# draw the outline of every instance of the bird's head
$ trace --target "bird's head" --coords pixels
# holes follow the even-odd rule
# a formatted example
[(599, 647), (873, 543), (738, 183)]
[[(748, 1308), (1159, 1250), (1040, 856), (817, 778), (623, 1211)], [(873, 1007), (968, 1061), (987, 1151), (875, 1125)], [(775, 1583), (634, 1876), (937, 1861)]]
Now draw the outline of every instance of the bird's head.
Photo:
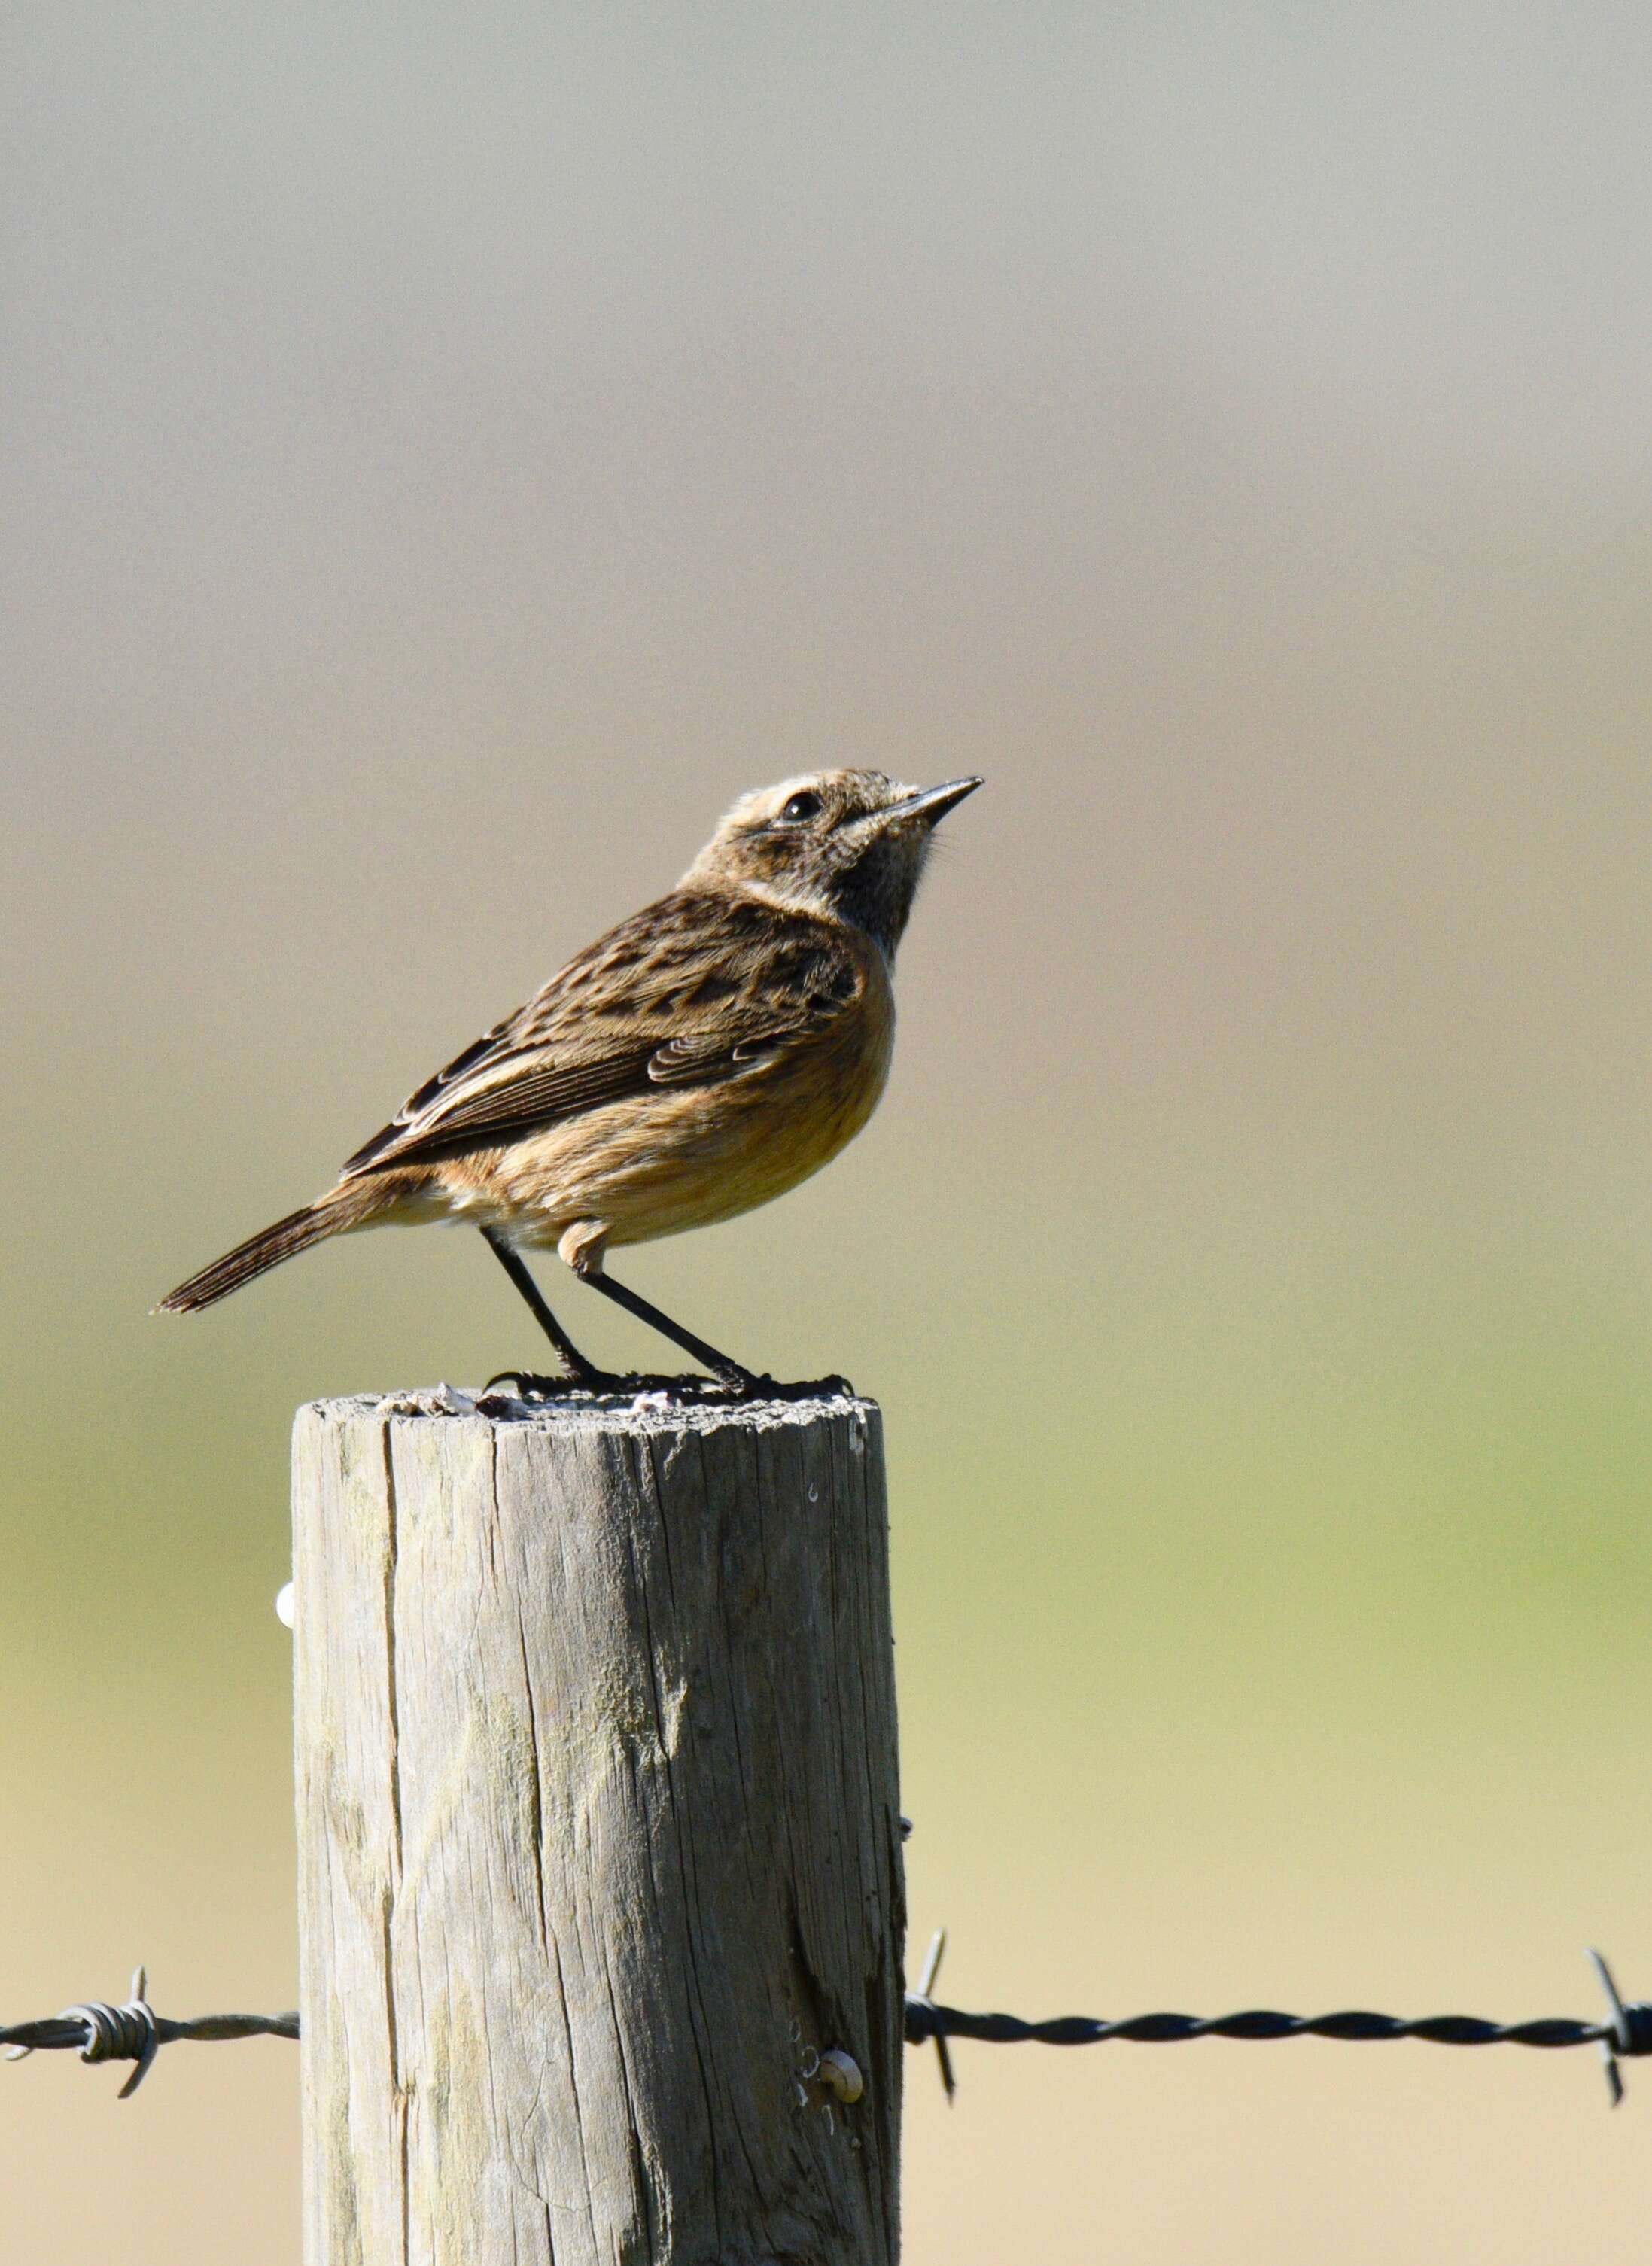
[(800, 776), (744, 796), (734, 805), (684, 879), (685, 886), (732, 887), (799, 912), (847, 921), (868, 933), (891, 959), (909, 917), (938, 821), (983, 783), (979, 777), (964, 778), (926, 790), (909, 787), (871, 770), (837, 769)]

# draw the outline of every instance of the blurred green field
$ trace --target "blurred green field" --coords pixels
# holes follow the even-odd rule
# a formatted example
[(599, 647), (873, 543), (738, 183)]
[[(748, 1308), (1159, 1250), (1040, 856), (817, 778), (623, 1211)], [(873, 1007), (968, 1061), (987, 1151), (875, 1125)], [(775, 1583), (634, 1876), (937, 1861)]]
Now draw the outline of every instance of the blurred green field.
[[(844, 1368), (887, 1411), (914, 1944), (948, 1925), (947, 1995), (1027, 2014), (1246, 2007), (1593, 2014), (1585, 1941), (1652, 1992), (1641, 1763), (1652, 1697), (1648, 1392), (1652, 471), (1645, 420), (1648, 29), (1634, 11), (1354, 11), (1312, 26), (1281, 8), (778, 16), (738, 9), (225, 18), (180, 3), (143, 19), (81, 6), (19, 18), (10, 86), (18, 506), (5, 532), (12, 721), (0, 867), (7, 1093), (0, 1621), (0, 2014), (119, 1992), (140, 1957), (164, 2012), (285, 2006), (294, 1993), (285, 1490), (290, 1411), (313, 1395), (482, 1376), (528, 1353), (515, 1303), (472, 1237), (376, 1235), (318, 1253), (196, 1322), (147, 1319), (178, 1276), (309, 1194), (418, 1078), (686, 862), (735, 791), (844, 758), (926, 779), (979, 769), (904, 950), (895, 1078), (873, 1128), (829, 1173), (765, 1214), (629, 1258), (628, 1278), (735, 1353), (799, 1375)], [(1593, 2056), (1220, 2043), (1072, 2053), (960, 2046), (957, 2106), (911, 2057), (907, 2251), (915, 2263), (1635, 2260), (1650, 2077), (1612, 2118)], [(296, 2058), (263, 2043), (170, 2050), (135, 2103), (62, 2056), (3, 2072), (0, 2131), (8, 2254), (33, 2266), (296, 2255)], [(569, 1284), (563, 1297), (599, 1352), (641, 1353), (624, 1322)]]

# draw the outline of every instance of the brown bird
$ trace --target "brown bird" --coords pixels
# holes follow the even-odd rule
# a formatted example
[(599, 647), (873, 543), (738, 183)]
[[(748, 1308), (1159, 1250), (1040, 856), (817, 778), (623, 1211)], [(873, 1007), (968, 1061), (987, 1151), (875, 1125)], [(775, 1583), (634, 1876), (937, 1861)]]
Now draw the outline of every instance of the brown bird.
[[(825, 1164), (866, 1123), (886, 1083), (895, 1030), (891, 971), (939, 818), (983, 782), (973, 776), (920, 792), (864, 770), (836, 770), (789, 780), (738, 800), (676, 888), (603, 936), (413, 1093), (391, 1122), (350, 1157), (333, 1189), (242, 1244), (172, 1290), (160, 1310), (196, 1312), (321, 1239), (378, 1224), (452, 1220), (477, 1224), (559, 1351), (567, 1382), (598, 1390), (623, 1384), (582, 1356), (542, 1297), (519, 1253), (552, 1246), (577, 1276), (665, 1335), (738, 1392), (770, 1386), (604, 1273), (605, 1252), (728, 1218), (785, 1193)], [(534, 1390), (550, 1381), (505, 1371)]]

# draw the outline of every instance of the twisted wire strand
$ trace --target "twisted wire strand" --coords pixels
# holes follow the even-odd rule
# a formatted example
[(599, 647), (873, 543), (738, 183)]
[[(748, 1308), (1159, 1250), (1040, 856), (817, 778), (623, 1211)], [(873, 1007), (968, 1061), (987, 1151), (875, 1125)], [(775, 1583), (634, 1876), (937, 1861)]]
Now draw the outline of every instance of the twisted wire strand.
[[(9, 2048), (16, 2058), (36, 2050), (74, 2049), (88, 2062), (135, 2058), (137, 2047), (128, 2042), (135, 2034), (126, 2026), (134, 2010), (104, 2002), (88, 2002), (54, 2016), (0, 2027), (0, 2048)], [(206, 2042), (269, 2036), (296, 2040), (299, 2035), (299, 2018), (296, 2011), (268, 2015), (229, 2013), (184, 2019), (151, 2015), (157, 2045), (185, 2040)]]
[[(947, 2043), (954, 2037), (993, 2043), (1034, 2043), (1068, 2048), (1113, 2042), (1159, 2044), (1215, 2037), (1259, 2043), (1305, 2036), (1358, 2043), (1409, 2038), (1456, 2048), (1509, 2044), (1544, 2050), (1593, 2045), (1602, 2050), (1613, 2104), (1623, 2097), (1616, 2058), (1652, 2055), (1652, 2002), (1623, 2002), (1599, 1954), (1590, 1954), (1607, 1992), (1612, 2019), (1590, 2022), (1570, 2018), (1541, 2018), (1508, 2024), (1457, 2014), (1405, 2019), (1356, 2008), (1312, 2017), (1254, 2008), (1210, 2019), (1163, 2011), (1114, 2021), (1073, 2014), (1032, 2021), (1002, 2012), (974, 2013), (936, 2001), (931, 1992), (945, 1939), (943, 1932), (932, 1944), (917, 1991), (906, 1994), (903, 2034), (908, 2044), (935, 2043), (948, 2098), (955, 2088)], [(0, 2046), (14, 2059), (37, 2050), (74, 2050), (86, 2064), (129, 2059), (136, 2065), (119, 2094), (127, 2099), (143, 2080), (161, 2045), (182, 2040), (208, 2042), (267, 2036), (297, 2039), (300, 2027), (296, 2011), (269, 2015), (224, 2014), (180, 2019), (158, 2016), (147, 2001), (144, 1972), (138, 1969), (127, 2002), (82, 2001), (54, 2016), (0, 2027)]]
[(1407, 2037), (1460, 2048), (1508, 2043), (1546, 2050), (1610, 2043), (1617, 2051), (1648, 2050), (1625, 2046), (1614, 2024), (1546, 2017), (1509, 2025), (1456, 2014), (1407, 2020), (1357, 2009), (1306, 2017), (1270, 2010), (1248, 2010), (1210, 2019), (1174, 2013), (1152, 2013), (1115, 2021), (1071, 2015), (1034, 2021), (1000, 2013), (969, 2013), (914, 1993), (906, 1999), (905, 2038), (912, 2045), (942, 2038), (964, 2038), (990, 2043), (1039, 2043), (1060, 2047), (1115, 2042), (1166, 2044), (1213, 2036), (1258, 2042), (1312, 2036), (1348, 2042), (1378, 2042)]
[(904, 1999), (904, 2036), (910, 2044), (934, 2043), (943, 2089), (950, 2102), (957, 2090), (947, 2043), (952, 2037), (1005, 2043), (1033, 2042), (1064, 2047), (1115, 2042), (1162, 2044), (1215, 2036), (1257, 2043), (1306, 2036), (1360, 2043), (1407, 2038), (1458, 2048), (1510, 2044), (1546, 2050), (1593, 2045), (1600, 2049), (1611, 2104), (1618, 2107), (1625, 2095), (1619, 2058), (1652, 2055), (1652, 2002), (1624, 2000), (1605, 1960), (1597, 1949), (1587, 1953), (1607, 2002), (1608, 2020), (1591, 2023), (1568, 2018), (1542, 2018), (1509, 2024), (1456, 2014), (1404, 2019), (1363, 2010), (1349, 2010), (1309, 2017), (1257, 2008), (1210, 2019), (1163, 2011), (1117, 2021), (1070, 2015), (1033, 2022), (1003, 2013), (974, 2014), (937, 2002), (932, 1994), (947, 1939), (943, 1928), (932, 1940), (915, 1991)]

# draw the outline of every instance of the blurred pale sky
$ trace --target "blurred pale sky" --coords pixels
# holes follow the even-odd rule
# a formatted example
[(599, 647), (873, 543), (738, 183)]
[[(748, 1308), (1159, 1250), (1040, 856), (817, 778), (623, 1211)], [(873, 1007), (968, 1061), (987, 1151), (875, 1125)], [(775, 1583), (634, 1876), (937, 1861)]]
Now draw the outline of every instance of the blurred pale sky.
[[(146, 1319), (172, 1280), (311, 1192), (422, 1075), (686, 863), (733, 793), (821, 762), (864, 761), (923, 780), (980, 769), (904, 951), (896, 1076), (877, 1122), (831, 1173), (769, 1213), (630, 1260), (630, 1276), (718, 1342), (778, 1369), (846, 1368), (888, 1411), (914, 1926), (951, 1919), (957, 1998), (1036, 2011), (1320, 2001), (1518, 2014), (1588, 2010), (1577, 1944), (1598, 1930), (1631, 1988), (1652, 1989), (1633, 1772), (1652, 1687), (1635, 1610), (1647, 1580), (1648, 828), (1652, 823), (1652, 17), (1620, 7), (843, 8), (14, 5), (3, 19), (5, 795), (0, 865), (8, 1111), (4, 1769), (11, 1798), (0, 2012), (32, 2013), (119, 1985), (145, 1954), (165, 2010), (288, 2000), (292, 1963), (283, 1644), (285, 1425), (307, 1394), (485, 1374), (529, 1349), (473, 1239), (374, 1237), (306, 1260), (195, 1324)], [(960, 2109), (943, 2122), (915, 2061), (908, 2245), (913, 2261), (1094, 2261), (1634, 2258), (1637, 2097), (1609, 2124), (1582, 2060), (1210, 2047), (1169, 2058), (969, 2056)], [(99, 2076), (33, 2063), (4, 2076), (0, 2174), (31, 2266), (69, 2266), (116, 2233), (136, 2261), (209, 2255), (233, 2204), (246, 2266), (293, 2255), (296, 2106), (283, 2048), (245, 2046), (162, 2070), (118, 2116)], [(642, 1348), (560, 1285), (599, 1351)]]

